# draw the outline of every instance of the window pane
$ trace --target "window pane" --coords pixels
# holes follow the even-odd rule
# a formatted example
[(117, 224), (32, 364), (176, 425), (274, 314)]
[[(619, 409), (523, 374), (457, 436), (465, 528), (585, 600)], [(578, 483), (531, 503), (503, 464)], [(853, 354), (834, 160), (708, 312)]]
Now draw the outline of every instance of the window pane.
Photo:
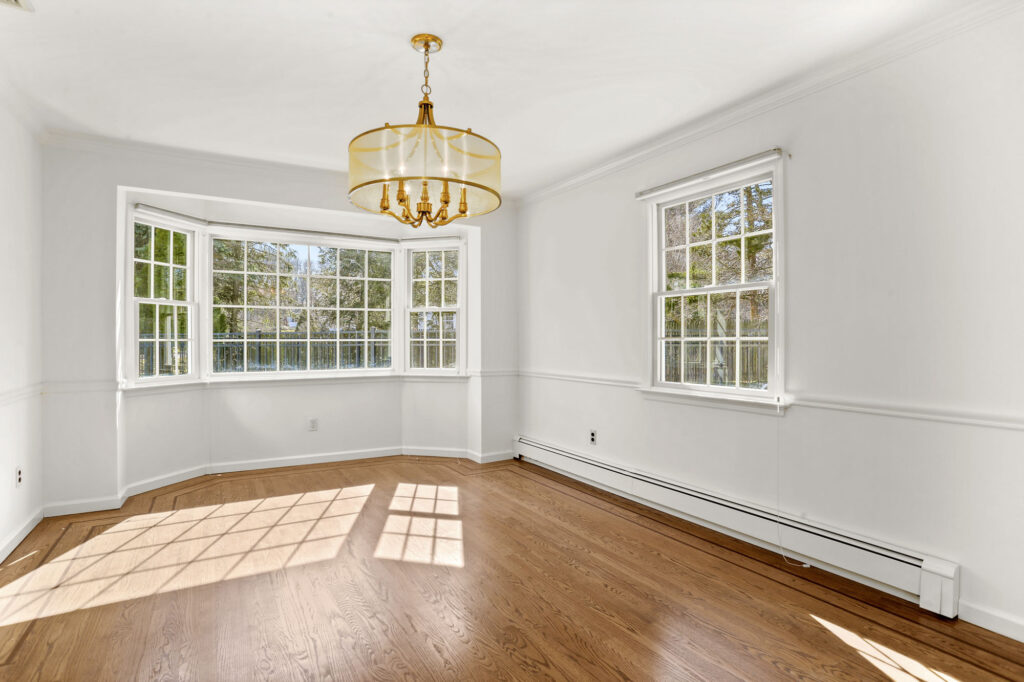
[(773, 261), (773, 241), (771, 233), (762, 235), (744, 238), (744, 244), (746, 268), (746, 281), (766, 281), (772, 279)]
[(139, 339), (151, 339), (155, 338), (156, 322), (155, 317), (156, 313), (154, 304), (138, 304)]
[(391, 321), (391, 312), (386, 312), (372, 311), (368, 313), (368, 338), (375, 339), (386, 339), (390, 337)]
[(386, 368), (391, 366), (390, 342), (371, 342), (369, 345), (369, 353), (368, 366), (374, 368)]
[(340, 364), (341, 368), (354, 368), (363, 367), (363, 351), (364, 345), (362, 341), (342, 341), (340, 344)]
[(176, 267), (173, 270), (173, 299), (183, 301), (187, 299), (187, 289), (186, 268)]
[(413, 255), (412, 278), (424, 279), (427, 277), (426, 260), (426, 252), (415, 252)]
[(338, 280), (331, 278), (314, 277), (310, 279), (310, 285), (311, 305), (315, 307), (337, 307), (337, 284)]
[(303, 341), (282, 341), (280, 344), (280, 369), (283, 371), (305, 371), (307, 368), (307, 342)]
[(282, 276), (279, 278), (280, 288), (280, 306), (305, 306), (308, 300), (307, 289), (307, 279), (304, 277)]
[(686, 253), (685, 249), (677, 249), (679, 250), (666, 251), (664, 256), (665, 258), (665, 290), (676, 290), (685, 289), (687, 285), (686, 274)]
[(174, 319), (174, 306), (160, 305), (158, 308), (158, 331), (160, 339), (173, 339), (175, 334)]
[(707, 384), (706, 364), (707, 342), (703, 341), (684, 341), (684, 357), (683, 382), (694, 384)]
[(438, 251), (427, 252), (428, 266), (428, 276), (431, 278), (441, 278), (443, 273), (442, 256), (442, 252)]
[(189, 308), (186, 306), (176, 306), (177, 335), (179, 339), (186, 339), (190, 337), (189, 316)]
[(178, 232), (173, 233), (173, 261), (175, 265), (183, 266), (187, 265), (187, 237), (184, 233)]
[(693, 288), (707, 286), (712, 283), (712, 244), (706, 244), (689, 248), (690, 287)]
[(425, 357), (424, 364), (425, 368), (441, 368), (440, 343), (438, 342), (427, 342), (425, 350)]
[(170, 263), (171, 259), (171, 231), (161, 228), (155, 228), (154, 249), (154, 260), (163, 263)]
[(663, 374), (665, 382), (681, 382), (681, 342), (677, 341), (663, 341)]
[(426, 325), (425, 318), (425, 313), (417, 313), (415, 312), (410, 314), (409, 334), (411, 339), (423, 339), (425, 335), (425, 329)]
[(745, 187), (743, 193), (746, 211), (745, 232), (750, 232), (771, 229), (773, 224), (772, 218), (773, 198), (773, 190), (771, 181), (766, 181), (761, 183)]
[(377, 309), (389, 309), (391, 306), (391, 282), (382, 282), (372, 281), (368, 283), (368, 300), (367, 307)]
[(668, 297), (664, 299), (664, 312), (662, 336), (669, 337), (677, 337), (681, 336), (681, 317), (682, 301), (680, 297)]
[(366, 252), (362, 250), (344, 249), (339, 249), (339, 275), (349, 277), (364, 277), (365, 267)]
[[(308, 274), (309, 270), (309, 248), (307, 245), (295, 244), (282, 244), (278, 246), (280, 262), (280, 273)], [(282, 367), (284, 362), (282, 349)]]
[(412, 287), (412, 291), (413, 307), (425, 307), (427, 304), (426, 296), (427, 292), (427, 281), (414, 281)]
[(261, 242), (247, 242), (247, 271), (252, 272), (264, 272), (273, 273), (277, 271), (277, 251), (275, 245), (271, 243)]
[(716, 262), (716, 274), (717, 284), (729, 284), (741, 282), (741, 245), (739, 239), (725, 241), (717, 242), (715, 246)]
[(710, 351), (710, 381), (711, 385), (728, 386), (734, 386), (736, 377), (736, 341), (712, 341)]
[(443, 305), (447, 307), (452, 307), (458, 305), (458, 299), (457, 288), (458, 284), (456, 280), (444, 280), (444, 298)]
[(740, 234), (741, 230), (740, 190), (732, 190), (715, 196), (715, 231), (717, 237), (726, 237)]
[(241, 342), (227, 343), (219, 343), (215, 342), (213, 345), (213, 372), (239, 372), (243, 371), (244, 367), (243, 363), (244, 359), (243, 344)]
[(152, 260), (151, 247), (151, 227), (140, 223), (135, 223), (134, 228), (134, 254), (136, 258)]
[[(213, 239), (213, 270), (223, 270), (244, 271), (244, 242), (239, 240)], [(237, 370), (224, 370), (227, 371), (239, 371)]]
[(458, 261), (458, 250), (450, 250), (444, 252), (444, 278), (457, 278), (459, 270)]
[(456, 368), (456, 341), (444, 341), (442, 345), (442, 364), (443, 368)]
[(411, 344), (410, 351), (410, 368), (423, 368), (424, 364), (424, 346), (422, 342), (415, 342)]
[(689, 296), (684, 298), (685, 332), (685, 336), (690, 337), (703, 337), (707, 336), (707, 315), (708, 295), (702, 295), (700, 296)]
[(272, 306), (277, 305), (277, 276), (273, 275), (248, 275), (246, 278), (246, 292), (248, 305), (268, 305)]
[(242, 308), (229, 308), (213, 307), (213, 339), (239, 339), (243, 337), (244, 331), (244, 320)]
[(185, 375), (189, 373), (190, 369), (189, 360), (190, 354), (189, 352), (190, 342), (186, 341), (177, 341), (176, 372), (179, 375)]
[[(308, 336), (306, 320), (306, 310), (302, 309), (284, 309), (279, 311), (280, 329), (280, 339), (304, 339)], [(282, 345), (282, 365), (284, 364), (284, 351)]]
[(364, 337), (364, 317), (365, 313), (362, 311), (343, 311), (339, 313), (339, 323), (340, 337), (343, 339), (359, 339)]
[(312, 310), (310, 313), (310, 330), (312, 338), (332, 339), (337, 338), (337, 311), (331, 310)]
[(710, 327), (711, 335), (719, 337), (727, 336), (731, 337), (736, 335), (736, 292), (711, 294), (711, 322)]
[(428, 288), (429, 292), (427, 305), (433, 307), (440, 307), (442, 303), (441, 295), (442, 291), (442, 282), (438, 280), (430, 280)]
[(444, 312), (441, 314), (442, 318), (442, 336), (447, 339), (452, 339), (456, 338), (457, 332), (457, 320), (455, 312)]
[(276, 339), (277, 335), (277, 310), (273, 309), (257, 309), (249, 308), (246, 315), (247, 323), (246, 336), (250, 339)]
[(391, 252), (370, 251), (368, 254), (368, 276), (371, 278), (381, 278), (390, 279), (391, 275)]
[(426, 330), (425, 335), (427, 339), (436, 339), (440, 338), (439, 315), (436, 313), (429, 312), (424, 313)]
[(165, 265), (156, 265), (154, 268), (154, 287), (153, 298), (159, 298), (170, 299), (170, 267)]
[(688, 202), (689, 212), (689, 231), (690, 243), (705, 241), (712, 238), (712, 197), (706, 197), (700, 199)]
[(666, 248), (685, 245), (686, 237), (686, 203), (670, 207), (664, 210), (664, 247)]
[(324, 370), (337, 368), (337, 344), (334, 342), (311, 342), (310, 347), (310, 370)]
[(142, 298), (149, 298), (151, 294), (150, 289), (150, 279), (151, 267), (149, 263), (134, 262), (134, 296)]
[(176, 358), (177, 350), (175, 342), (171, 341), (163, 341), (156, 344), (158, 353), (158, 374), (162, 376), (168, 375), (172, 376), (176, 374)]
[(766, 389), (768, 374), (768, 341), (740, 341), (740, 364), (741, 368), (740, 379), (740, 387), (751, 389)]
[(151, 342), (139, 342), (138, 371), (140, 377), (155, 376), (155, 343)]
[(746, 337), (768, 337), (768, 329), (769, 296), (767, 288), (758, 290), (740, 292), (740, 335)]
[(344, 308), (361, 308), (365, 307), (364, 289), (365, 280), (339, 280), (339, 307)]
[(315, 246), (310, 246), (310, 253), (311, 273), (317, 274), (333, 276), (337, 274), (338, 264), (338, 250), (334, 248)]
[(277, 346), (276, 342), (249, 342), (247, 345), (247, 371), (273, 371), (277, 369)]
[(240, 305), (244, 304), (244, 275), (238, 274), (213, 273), (213, 303), (227, 305)]

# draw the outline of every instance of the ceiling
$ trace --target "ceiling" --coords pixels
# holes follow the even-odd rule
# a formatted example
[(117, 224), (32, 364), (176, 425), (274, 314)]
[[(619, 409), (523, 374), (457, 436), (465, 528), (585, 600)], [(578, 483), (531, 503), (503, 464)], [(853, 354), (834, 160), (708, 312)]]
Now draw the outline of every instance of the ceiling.
[(345, 170), (347, 143), (355, 134), (386, 122), (413, 122), (422, 74), (421, 57), (407, 44), (411, 34), (428, 31), (442, 35), (446, 47), (430, 63), (437, 123), (472, 128), (494, 140), (502, 148), (505, 192), (514, 195), (536, 189), (724, 106), (963, 7), (964, 0), (545, 0), (434, 2), (419, 0), (220, 0), (161, 2), (154, 0), (33, 0), (35, 13), (0, 7), (0, 72), (30, 105), (46, 128), (296, 164)]

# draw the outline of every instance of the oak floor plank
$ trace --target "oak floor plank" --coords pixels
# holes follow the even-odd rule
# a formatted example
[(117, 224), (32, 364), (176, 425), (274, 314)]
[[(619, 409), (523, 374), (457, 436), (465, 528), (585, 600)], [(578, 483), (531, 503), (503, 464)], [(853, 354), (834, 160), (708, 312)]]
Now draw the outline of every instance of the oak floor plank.
[[(118, 510), (44, 519), (0, 567), (0, 680), (461, 680), (466, 679), (881, 680), (907, 673), (952, 675), (961, 680), (1024, 679), (1024, 646), (975, 626), (937, 618), (891, 596), (818, 570), (789, 566), (777, 555), (529, 464), (511, 461), (483, 465), (443, 458), (394, 457), (203, 476), (132, 497)], [(457, 509), (412, 508), (440, 490), (457, 490)], [(60, 601), (91, 585), (94, 602)], [(423, 499), (394, 495), (418, 483)], [(447, 534), (461, 521), (459, 542)]]

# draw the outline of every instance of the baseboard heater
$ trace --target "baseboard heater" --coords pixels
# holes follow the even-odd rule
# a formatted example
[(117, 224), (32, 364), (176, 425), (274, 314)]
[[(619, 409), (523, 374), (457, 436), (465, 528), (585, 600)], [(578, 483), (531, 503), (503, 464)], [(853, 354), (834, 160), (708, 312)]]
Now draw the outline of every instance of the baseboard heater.
[(732, 499), (525, 437), (518, 437), (516, 453), (525, 459), (669, 512), (771, 549), (785, 548), (787, 555), (795, 556), (814, 565), (918, 602), (922, 608), (950, 618), (957, 616), (959, 596), (959, 565), (949, 561), (847, 533), (784, 514), (778, 514), (772, 509)]

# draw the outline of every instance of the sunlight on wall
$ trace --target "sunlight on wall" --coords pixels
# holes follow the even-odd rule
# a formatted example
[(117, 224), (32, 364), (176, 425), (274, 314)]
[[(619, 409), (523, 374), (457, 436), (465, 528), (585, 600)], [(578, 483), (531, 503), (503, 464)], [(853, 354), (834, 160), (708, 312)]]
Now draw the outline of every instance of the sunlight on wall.
[(0, 626), (154, 594), (243, 577), (335, 558), (374, 487), (372, 484), (133, 516), (0, 589)]
[(845, 643), (857, 651), (865, 659), (893, 680), (904, 682), (958, 682), (957, 678), (928, 667), (918, 661), (875, 642), (866, 639), (849, 630), (811, 614), (816, 621)]
[[(457, 519), (415, 515), (391, 514), (387, 519), (374, 554), (375, 558), (445, 566), (464, 567), (462, 521)], [(437, 486), (400, 483), (388, 509), (399, 511), (410, 511), (416, 514), (458, 515), (458, 489), (454, 486)]]

